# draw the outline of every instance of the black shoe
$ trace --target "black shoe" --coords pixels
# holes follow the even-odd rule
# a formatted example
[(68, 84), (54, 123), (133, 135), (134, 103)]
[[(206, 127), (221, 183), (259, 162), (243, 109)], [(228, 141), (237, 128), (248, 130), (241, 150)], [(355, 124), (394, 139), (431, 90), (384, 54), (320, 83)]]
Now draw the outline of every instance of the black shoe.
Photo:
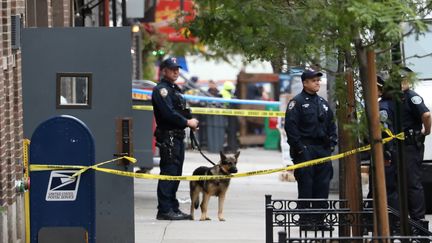
[(190, 218), (187, 218), (182, 214), (174, 212), (171, 208), (169, 211), (165, 213), (161, 212), (158, 212), (156, 218), (158, 220), (187, 220)]
[[(422, 227), (411, 226), (411, 231), (412, 235), (419, 236), (425, 236), (429, 235), (427, 233), (429, 226), (429, 222), (427, 220), (423, 219), (419, 220), (416, 220), (416, 223)], [(423, 228), (425, 229), (420, 229)]]
[(182, 210), (176, 209), (178, 210), (173, 210), (177, 213), (183, 215), (183, 217), (185, 217), (187, 219), (192, 220), (192, 216), (188, 214), (181, 211)]

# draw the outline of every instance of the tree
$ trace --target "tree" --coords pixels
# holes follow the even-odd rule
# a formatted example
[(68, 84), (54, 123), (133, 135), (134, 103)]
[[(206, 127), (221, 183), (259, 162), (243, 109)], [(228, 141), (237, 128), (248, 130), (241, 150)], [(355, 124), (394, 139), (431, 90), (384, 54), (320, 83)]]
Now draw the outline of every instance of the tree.
[[(432, 0), (388, 0), (384, 1), (364, 0), (305, 0), (301, 1), (279, 0), (270, 0), (266, 1), (258, 0), (197, 0), (197, 17), (187, 26), (193, 35), (199, 37), (201, 41), (210, 46), (215, 53), (227, 53), (238, 52), (244, 54), (250, 59), (259, 59), (268, 60), (272, 62), (276, 72), (280, 72), (287, 65), (293, 64), (316, 65), (334, 74), (339, 81), (338, 90), (347, 91), (345, 75), (353, 75), (355, 80), (360, 80), (362, 95), (365, 100), (366, 117), (368, 118), (370, 142), (378, 138), (372, 135), (378, 123), (376, 116), (373, 120), (371, 114), (376, 113), (378, 109), (375, 97), (372, 97), (375, 86), (375, 74), (368, 70), (368, 60), (374, 63), (371, 53), (376, 52), (381, 55), (387, 55), (395, 43), (399, 43), (403, 35), (401, 23), (407, 23), (413, 33), (420, 34), (427, 28), (422, 19), (430, 13), (432, 6)], [(383, 156), (376, 152), (382, 150), (382, 143), (372, 147), (373, 160), (378, 165), (382, 165)], [(337, 60), (337, 69), (328, 66), (328, 60)], [(379, 235), (388, 235), (388, 225), (386, 229), (379, 229)], [(337, 99), (344, 100), (344, 91), (336, 94)], [(382, 65), (389, 67), (393, 64), (387, 62)], [(385, 223), (386, 219), (379, 219), (379, 223)], [(347, 101), (339, 104), (351, 104)], [(382, 57), (377, 59), (390, 60)]]

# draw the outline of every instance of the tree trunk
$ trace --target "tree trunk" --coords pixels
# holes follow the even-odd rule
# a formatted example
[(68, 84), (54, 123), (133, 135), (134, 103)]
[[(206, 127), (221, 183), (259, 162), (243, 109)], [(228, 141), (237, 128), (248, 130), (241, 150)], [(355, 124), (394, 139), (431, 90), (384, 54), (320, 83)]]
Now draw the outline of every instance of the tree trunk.
[(368, 51), (362, 46), (360, 38), (355, 43), (356, 54), (359, 62), (359, 70), (361, 83), (362, 85), (369, 130), (369, 140), (371, 144), (371, 171), (373, 180), (372, 184), (373, 192), (374, 222), (375, 230), (374, 234), (378, 236), (388, 237), (390, 235), (387, 205), (387, 200), (385, 182), (383, 147), (380, 126), (378, 103), (378, 92), (376, 82), (375, 53), (372, 51)]

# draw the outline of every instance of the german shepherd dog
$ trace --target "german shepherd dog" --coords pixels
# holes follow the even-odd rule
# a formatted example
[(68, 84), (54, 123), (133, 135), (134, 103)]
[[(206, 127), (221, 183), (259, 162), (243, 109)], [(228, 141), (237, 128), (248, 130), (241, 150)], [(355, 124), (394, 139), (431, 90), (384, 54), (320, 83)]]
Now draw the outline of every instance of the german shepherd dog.
[[(218, 219), (221, 221), (225, 221), (223, 214), (223, 209), (225, 197), (228, 187), (229, 187), (230, 179), (221, 179), (219, 180), (215, 180), (193, 181), (190, 182), (190, 191), (191, 203), (190, 214), (193, 221), (194, 217), (194, 209), (198, 209), (199, 203), (199, 194), (202, 193), (201, 212), (201, 221), (210, 220), (207, 216), (207, 212), (209, 200), (211, 196), (218, 196)], [(212, 167), (208, 167), (202, 166), (196, 169), (193, 173), (193, 175), (229, 175), (232, 173), (237, 173), (237, 160), (239, 156), (240, 152), (239, 150), (235, 155), (227, 156), (221, 150), (220, 155), (220, 159), (219, 163)]]

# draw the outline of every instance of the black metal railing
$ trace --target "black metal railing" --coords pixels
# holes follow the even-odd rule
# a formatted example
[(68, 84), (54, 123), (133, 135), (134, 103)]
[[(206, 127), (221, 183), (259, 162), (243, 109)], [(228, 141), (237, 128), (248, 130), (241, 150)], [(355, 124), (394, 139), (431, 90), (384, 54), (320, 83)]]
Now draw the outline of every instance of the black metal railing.
[[(301, 242), (296, 240), (302, 239), (302, 242), (316, 242), (317, 239), (331, 239), (337, 242), (349, 242), (344, 237), (352, 238), (357, 237), (365, 240), (360, 242), (367, 242), (371, 240), (379, 240), (372, 238), (373, 224), (373, 217), (372, 200), (367, 200), (363, 201), (363, 206), (361, 211), (357, 212), (350, 211), (349, 205), (347, 200), (321, 199), (303, 199), (290, 200), (272, 199), (270, 195), (266, 195), (265, 203), (266, 205), (266, 242), (271, 243), (278, 232), (283, 232), (288, 240), (287, 242)], [(390, 208), (389, 215), (391, 231), (396, 234), (399, 231), (397, 222), (399, 218), (398, 212)], [(416, 230), (417, 234), (423, 236), (432, 236), (432, 233), (414, 221), (409, 221), (411, 227)], [(387, 238), (388, 242), (401, 242), (397, 240), (404, 240), (404, 242), (430, 242), (413, 236), (406, 239), (396, 236), (391, 236), (397, 238)], [(408, 239), (414, 239), (422, 241), (411, 241)], [(327, 241), (318, 241), (322, 243)], [(431, 239), (426, 237), (425, 239)]]
[(432, 241), (432, 238), (425, 236), (400, 236), (380, 237), (366, 236), (356, 237), (350, 236), (352, 237), (330, 237), (309, 239), (301, 238), (288, 238), (286, 232), (282, 231), (278, 233), (278, 243), (331, 243), (363, 243), (376, 242), (397, 243), (401, 242), (418, 243), (428, 243)]

